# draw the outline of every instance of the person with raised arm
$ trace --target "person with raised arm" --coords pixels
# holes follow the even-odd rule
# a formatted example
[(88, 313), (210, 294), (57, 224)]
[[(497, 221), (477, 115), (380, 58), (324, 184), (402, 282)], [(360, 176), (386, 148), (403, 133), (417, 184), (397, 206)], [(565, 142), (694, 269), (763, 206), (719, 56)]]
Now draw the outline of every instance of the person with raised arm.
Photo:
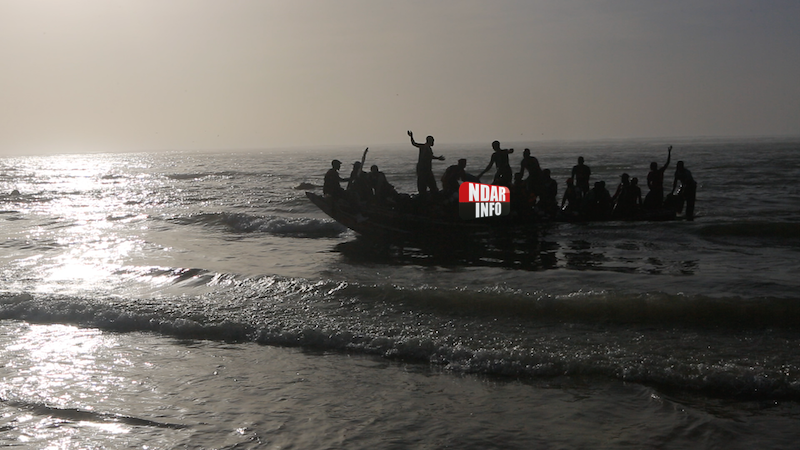
[(651, 162), (650, 167), (650, 171), (647, 176), (647, 184), (649, 191), (644, 200), (644, 207), (647, 209), (655, 209), (660, 208), (663, 204), (664, 197), (663, 186), (664, 174), (670, 162), (672, 146), (668, 146), (668, 156), (665, 164), (659, 169), (657, 162)]
[(432, 160), (435, 159), (443, 161), (445, 160), (444, 156), (435, 156), (432, 149), (435, 139), (431, 136), (427, 136), (425, 143), (417, 143), (414, 139), (412, 130), (407, 132), (411, 140), (411, 144), (419, 149), (419, 154), (416, 169), (418, 190), (420, 197), (425, 197), (427, 193), (436, 194), (439, 192), (432, 169)]

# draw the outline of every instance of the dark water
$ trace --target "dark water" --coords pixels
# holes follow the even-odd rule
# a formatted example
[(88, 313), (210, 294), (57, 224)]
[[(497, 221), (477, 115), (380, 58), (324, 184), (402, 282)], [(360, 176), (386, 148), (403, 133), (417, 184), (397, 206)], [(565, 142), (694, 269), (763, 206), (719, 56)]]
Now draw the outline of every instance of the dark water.
[[(362, 149), (236, 153), (111, 154), (13, 158), (0, 161), (0, 205), (0, 323), (4, 329), (0, 352), (0, 440), (9, 445), (128, 448), (132, 446), (217, 448), (231, 446), (259, 448), (462, 447), (469, 448), (684, 447), (787, 448), (797, 439), (800, 356), (800, 281), (800, 141), (763, 139), (731, 142), (721, 140), (568, 142), (530, 144), (533, 153), (562, 186), (578, 156), (584, 156), (595, 177), (613, 186), (622, 171), (645, 180), (650, 161), (665, 162), (667, 145), (675, 146), (666, 184), (670, 184), (675, 162), (683, 159), (699, 183), (695, 222), (551, 224), (524, 236), (500, 237), (490, 242), (455, 241), (443, 229), (437, 247), (379, 249), (327, 218), (305, 199), (304, 190), (319, 191), (331, 158), (359, 160)], [(371, 148), (366, 165), (377, 164), (402, 192), (414, 189), (414, 148)], [(436, 145), (449, 160), (434, 167), (438, 173), (463, 155), (469, 159), (467, 170), (477, 174), (488, 163), (489, 147)]]

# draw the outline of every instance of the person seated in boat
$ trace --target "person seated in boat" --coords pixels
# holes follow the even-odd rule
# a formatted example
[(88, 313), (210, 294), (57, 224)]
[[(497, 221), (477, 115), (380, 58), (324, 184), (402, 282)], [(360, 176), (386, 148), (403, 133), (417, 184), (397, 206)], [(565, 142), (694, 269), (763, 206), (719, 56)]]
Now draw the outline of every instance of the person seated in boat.
[(394, 201), (398, 194), (394, 187), (389, 183), (384, 173), (380, 171), (377, 165), (372, 165), (369, 173), (367, 176), (368, 185), (372, 190), (373, 197), (372, 197), (377, 204), (382, 205)]
[(341, 167), (341, 161), (334, 159), (331, 163), (331, 169), (328, 170), (324, 178), (323, 191), (323, 195), (329, 196), (335, 198), (344, 198), (347, 192), (341, 187), (340, 182), (349, 182), (349, 178), (342, 178), (338, 172)]
[(647, 176), (647, 183), (649, 191), (644, 200), (644, 208), (649, 210), (661, 208), (664, 200), (663, 183), (665, 171), (670, 163), (672, 146), (668, 146), (668, 156), (665, 164), (659, 169), (657, 162), (651, 162), (650, 167), (650, 171)]
[(572, 178), (568, 178), (566, 181), (566, 188), (562, 198), (561, 207), (562, 212), (566, 213), (569, 215), (576, 215), (580, 210), (580, 197)]
[(558, 189), (557, 181), (551, 178), (551, 173), (550, 169), (542, 169), (543, 191), (538, 203), (539, 209), (541, 210), (551, 217), (555, 217), (558, 209), (557, 197)]
[(427, 136), (425, 143), (417, 143), (414, 139), (412, 130), (407, 132), (411, 140), (412, 145), (419, 149), (418, 161), (416, 166), (417, 184), (419, 195), (424, 198), (429, 194), (436, 194), (439, 192), (432, 169), (432, 160), (435, 159), (445, 161), (445, 156), (435, 156), (432, 149), (435, 139), (431, 136)]
[(512, 171), (509, 160), (509, 155), (513, 153), (515, 149), (502, 149), (499, 141), (494, 141), (492, 144), (493, 154), (487, 167), (476, 177), (480, 178), (495, 165), (496, 167), (496, 172), (491, 184), (508, 187), (510, 188), (512, 184)]
[(528, 192), (525, 180), (524, 181), (522, 172), (514, 174), (514, 181), (510, 189), (510, 198), (511, 210), (519, 216), (526, 217), (530, 215), (535, 204), (536, 197)]
[(571, 174), (571, 178), (573, 178), (577, 191), (581, 197), (585, 196), (590, 190), (590, 186), (589, 182), (591, 175), (591, 170), (589, 166), (585, 164), (585, 159), (581, 156), (577, 159), (578, 165), (573, 166)]
[(528, 173), (528, 177), (525, 181), (528, 192), (535, 196), (539, 196), (543, 195), (544, 189), (542, 173), (538, 159), (531, 155), (530, 149), (526, 148), (523, 152), (523, 157), (521, 161), (520, 170), (519, 174), (523, 177), (526, 170)]
[(359, 160), (353, 163), (353, 169), (351, 173), (346, 191), (352, 200), (358, 202), (371, 202), (373, 193), (368, 180), (367, 175), (362, 169), (362, 164)]
[(594, 187), (583, 197), (581, 205), (581, 216), (586, 220), (603, 220), (608, 219), (611, 214), (612, 204), (611, 195), (605, 187), (605, 181), (596, 181)]
[(615, 193), (612, 197), (613, 211), (613, 218), (628, 218), (634, 213), (635, 207), (635, 200), (631, 186), (629, 174), (623, 173), (621, 176), (621, 181)]
[(694, 209), (695, 205), (697, 184), (689, 170), (685, 168), (685, 165), (683, 161), (678, 161), (676, 168), (672, 191), (674, 195), (679, 182), (680, 184), (680, 195), (686, 203), (686, 209), (684, 217), (688, 220), (693, 220), (694, 216)]
[(634, 208), (634, 212), (639, 212), (642, 208), (643, 204), (642, 197), (642, 193), (641, 189), (638, 184), (638, 177), (632, 177), (630, 182), (631, 194), (633, 196)]

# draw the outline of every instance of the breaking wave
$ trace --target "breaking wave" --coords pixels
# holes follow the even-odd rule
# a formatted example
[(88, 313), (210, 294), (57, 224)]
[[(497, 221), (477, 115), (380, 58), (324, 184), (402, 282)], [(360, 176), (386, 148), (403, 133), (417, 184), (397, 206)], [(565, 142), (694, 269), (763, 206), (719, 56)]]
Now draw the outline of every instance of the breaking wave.
[(389, 284), (367, 285), (330, 280), (313, 281), (279, 277), (243, 278), (196, 269), (176, 270), (156, 269), (149, 275), (168, 277), (185, 294), (155, 299), (58, 297), (23, 294), (0, 294), (0, 319), (47, 323), (68, 323), (121, 332), (152, 332), (184, 338), (244, 342), (379, 355), (383, 357), (433, 364), (454, 372), (519, 377), (598, 376), (733, 397), (800, 399), (800, 357), (786, 347), (786, 355), (773, 355), (765, 361), (762, 348), (751, 343), (756, 340), (773, 349), (797, 338), (800, 321), (800, 300), (771, 298), (753, 299), (728, 298), (720, 299), (659, 294), (626, 296), (600, 292), (557, 296), (497, 289), (480, 290), (421, 288), (409, 289)]
[(170, 219), (171, 222), (183, 225), (195, 225), (221, 227), (227, 232), (240, 233), (250, 233), (259, 232), (282, 236), (319, 238), (320, 237), (335, 237), (346, 231), (345, 227), (332, 220), (309, 218), (273, 216), (254, 216), (242, 213), (224, 213), (208, 213)]

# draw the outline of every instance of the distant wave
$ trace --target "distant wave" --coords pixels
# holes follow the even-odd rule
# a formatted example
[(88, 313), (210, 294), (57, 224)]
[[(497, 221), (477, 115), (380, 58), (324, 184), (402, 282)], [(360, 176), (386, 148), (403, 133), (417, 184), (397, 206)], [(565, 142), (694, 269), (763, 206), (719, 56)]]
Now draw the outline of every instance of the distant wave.
[(260, 172), (227, 171), (220, 171), (216, 172), (206, 172), (184, 173), (180, 173), (166, 174), (165, 177), (169, 179), (178, 180), (188, 180), (208, 178), (214, 177), (215, 178), (222, 178), (253, 177), (265, 177), (270, 175)]
[(31, 204), (34, 203), (45, 203), (53, 201), (53, 197), (49, 196), (44, 196), (47, 194), (43, 192), (31, 193), (20, 193), (17, 189), (8, 194), (0, 194), (0, 201), (4, 202), (13, 203)]
[(171, 219), (172, 222), (188, 225), (199, 225), (223, 227), (226, 231), (238, 233), (246, 233), (261, 232), (276, 235), (298, 237), (308, 237), (312, 238), (337, 236), (346, 231), (346, 228), (334, 221), (321, 219), (273, 216), (253, 216), (241, 213), (226, 213), (212, 213), (196, 214), (191, 216)]

